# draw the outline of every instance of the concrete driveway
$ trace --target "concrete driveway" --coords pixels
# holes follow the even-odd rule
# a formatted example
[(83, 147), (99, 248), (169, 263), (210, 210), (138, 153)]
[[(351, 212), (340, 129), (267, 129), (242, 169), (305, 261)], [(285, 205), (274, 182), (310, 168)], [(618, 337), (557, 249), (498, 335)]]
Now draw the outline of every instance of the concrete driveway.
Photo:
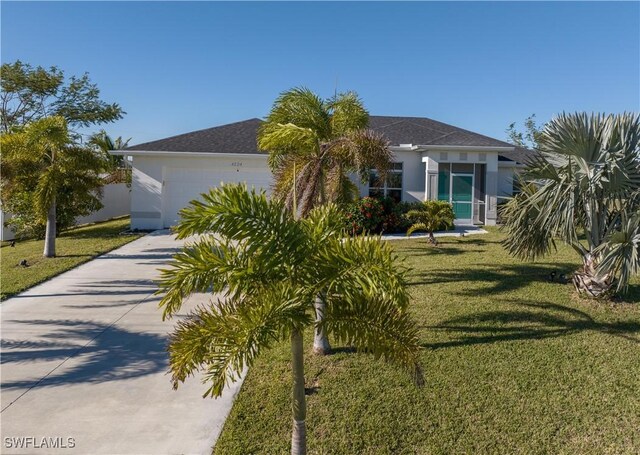
[[(158, 276), (157, 269), (165, 263), (180, 245), (167, 231), (158, 231), (135, 241), (10, 299), (0, 305), (2, 346), (1, 369), (1, 453), (156, 454), (209, 454), (240, 387), (238, 382), (219, 399), (202, 399), (205, 388), (197, 378), (190, 379), (176, 391), (171, 389), (166, 348), (167, 335), (175, 322), (162, 322), (153, 280)], [(205, 300), (206, 296), (198, 296), (189, 305)]]

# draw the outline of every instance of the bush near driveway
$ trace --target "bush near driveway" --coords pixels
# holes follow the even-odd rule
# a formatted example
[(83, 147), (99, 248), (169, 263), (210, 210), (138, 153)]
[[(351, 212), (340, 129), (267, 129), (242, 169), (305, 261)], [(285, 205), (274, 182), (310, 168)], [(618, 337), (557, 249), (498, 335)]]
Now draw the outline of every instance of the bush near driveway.
[[(16, 241), (15, 247), (11, 247), (9, 242), (3, 242), (1, 250), (1, 299), (3, 300), (98, 256), (139, 238), (143, 234), (121, 235), (123, 231), (129, 228), (130, 222), (129, 217), (125, 217), (68, 230), (59, 235), (56, 241), (58, 255), (54, 258), (46, 258), (42, 257), (43, 240), (30, 240)], [(18, 266), (21, 260), (27, 260), (28, 267)]]

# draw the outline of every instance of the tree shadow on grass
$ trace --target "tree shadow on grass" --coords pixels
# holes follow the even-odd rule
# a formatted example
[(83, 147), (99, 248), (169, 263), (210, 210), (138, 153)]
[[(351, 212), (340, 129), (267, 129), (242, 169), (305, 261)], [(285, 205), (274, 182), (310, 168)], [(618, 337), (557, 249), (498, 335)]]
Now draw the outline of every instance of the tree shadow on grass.
[[(465, 284), (450, 293), (457, 295), (468, 296), (476, 296), (487, 293), (496, 294), (513, 291), (527, 287), (531, 282), (539, 282), (562, 285), (568, 283), (558, 281), (562, 273), (568, 277), (576, 267), (576, 264), (563, 262), (552, 264), (534, 264), (528, 263), (473, 266), (461, 268), (436, 270), (420, 273), (409, 277), (409, 285), (428, 285), (454, 283), (458, 282)], [(550, 276), (553, 271), (555, 278)]]
[(590, 315), (577, 309), (547, 302), (541, 303), (515, 300), (508, 303), (514, 304), (514, 309), (481, 312), (447, 320), (440, 324), (431, 326), (423, 326), (423, 328), (447, 333), (451, 336), (451, 340), (424, 344), (426, 348), (435, 349), (513, 341), (552, 338), (588, 331), (603, 333), (623, 338), (640, 345), (640, 322), (632, 321), (601, 322), (593, 319)]

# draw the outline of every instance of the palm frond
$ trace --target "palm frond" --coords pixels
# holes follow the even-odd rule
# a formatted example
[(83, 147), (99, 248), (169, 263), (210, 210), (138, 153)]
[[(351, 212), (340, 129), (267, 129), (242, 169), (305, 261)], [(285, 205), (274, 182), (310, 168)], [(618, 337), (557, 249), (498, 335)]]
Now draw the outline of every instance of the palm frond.
[(384, 242), (379, 238), (370, 238), (363, 235), (358, 237), (334, 238), (328, 239), (321, 245), (314, 261), (317, 266), (310, 271), (314, 276), (318, 292), (326, 292), (329, 307), (334, 299), (347, 299), (351, 297), (356, 298), (361, 295), (381, 297), (401, 308), (405, 308), (410, 300), (406, 286), (406, 275), (408, 269), (393, 251), (388, 243)]
[(258, 296), (254, 296), (217, 302), (206, 307), (199, 307), (185, 320), (179, 322), (169, 341), (170, 367), (174, 388), (200, 370), (204, 373), (203, 383), (210, 385), (203, 396), (219, 397), (228, 384), (237, 380), (245, 367), (249, 367), (262, 350), (287, 337), (291, 330), (311, 324), (312, 318), (307, 312), (308, 305), (297, 296), (292, 288), (285, 286), (277, 286)]
[(597, 267), (597, 273), (600, 277), (613, 275), (617, 277), (616, 292), (623, 293), (627, 291), (629, 282), (632, 276), (640, 274), (640, 211), (633, 216), (629, 217), (624, 224), (621, 225), (620, 229), (611, 233), (607, 239), (596, 251), (601, 257)]
[(341, 342), (353, 346), (371, 353), (377, 358), (381, 357), (388, 361), (398, 364), (409, 370), (417, 384), (423, 384), (423, 377), (420, 362), (421, 347), (418, 335), (418, 327), (407, 312), (398, 307), (395, 303), (378, 296), (357, 295), (334, 302), (327, 306), (325, 317), (321, 324), (324, 328)]

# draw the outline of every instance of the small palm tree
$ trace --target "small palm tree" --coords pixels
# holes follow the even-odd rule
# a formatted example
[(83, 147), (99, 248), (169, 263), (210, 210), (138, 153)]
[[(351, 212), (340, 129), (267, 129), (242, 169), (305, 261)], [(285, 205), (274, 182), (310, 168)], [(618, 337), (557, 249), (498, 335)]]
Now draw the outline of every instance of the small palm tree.
[(412, 223), (405, 235), (409, 236), (416, 231), (426, 231), (429, 235), (429, 241), (435, 246), (437, 246), (437, 241), (434, 235), (435, 231), (452, 228), (455, 216), (451, 203), (443, 201), (438, 201), (432, 200), (423, 202), (419, 208), (408, 211), (406, 216)]
[[(305, 217), (313, 208), (328, 202), (347, 202), (360, 195), (358, 188), (351, 180), (350, 175), (358, 175), (363, 181), (369, 178), (370, 169), (377, 169), (382, 180), (390, 167), (392, 155), (387, 142), (381, 135), (367, 129), (369, 115), (355, 92), (339, 94), (328, 100), (323, 100), (307, 88), (295, 88), (281, 94), (275, 102), (269, 115), (259, 131), (258, 144), (260, 148), (269, 152), (269, 163), (275, 178), (273, 197), (284, 201), (290, 211), (294, 206), (298, 208), (301, 216)], [(326, 355), (331, 349), (326, 332), (317, 332), (314, 339), (314, 353)], [(317, 318), (321, 320), (324, 310), (323, 290), (315, 299)]]
[(551, 253), (557, 239), (571, 246), (582, 258), (582, 267), (574, 274), (573, 281), (577, 291), (595, 297), (626, 291), (630, 276), (638, 273), (640, 267), (640, 117), (636, 114), (604, 115), (568, 114), (563, 113), (550, 121), (537, 137), (539, 153), (531, 158), (522, 176), (521, 192), (506, 204), (502, 212), (507, 239), (504, 244), (511, 254), (526, 259), (533, 259)]
[(63, 187), (71, 185), (79, 191), (93, 191), (102, 184), (98, 173), (105, 168), (105, 161), (88, 148), (79, 146), (73, 142), (64, 118), (57, 116), (37, 120), (16, 132), (3, 134), (1, 139), (3, 180), (3, 198), (8, 198), (13, 191), (21, 191), (22, 188), (35, 186), (36, 208), (38, 213), (46, 223), (45, 241), (43, 255), (47, 257), (55, 257), (56, 221), (56, 202), (58, 193)]
[[(244, 185), (224, 185), (203, 196), (203, 201), (192, 201), (190, 206), (181, 212), (182, 218), (176, 229), (179, 238), (199, 237), (175, 256), (170, 268), (163, 270), (159, 293), (165, 293), (161, 301), (165, 318), (175, 315), (189, 296), (197, 292), (211, 292), (219, 297), (215, 302), (198, 308), (185, 320), (179, 322), (169, 341), (170, 365), (174, 387), (196, 372), (203, 371), (208, 385), (205, 396), (219, 397), (228, 383), (237, 379), (245, 367), (251, 366), (256, 357), (279, 341), (289, 339), (291, 344), (293, 377), (293, 419), (292, 454), (304, 454), (306, 449), (305, 402), (303, 360), (303, 335), (305, 328), (313, 328), (320, 324), (342, 341), (399, 364), (411, 371), (418, 383), (422, 378), (419, 362), (418, 330), (406, 311), (408, 296), (405, 284), (405, 271), (387, 245), (379, 239), (342, 238), (340, 211), (333, 205), (311, 210), (307, 219), (295, 220), (282, 202), (268, 200), (264, 193), (248, 192)], [(321, 322), (314, 321), (312, 300), (321, 290), (325, 290), (326, 312)]]
[(131, 181), (131, 176), (128, 162), (125, 156), (113, 155), (109, 153), (112, 150), (122, 150), (128, 146), (131, 138), (125, 140), (120, 136), (115, 139), (108, 135), (104, 129), (96, 133), (89, 138), (88, 144), (96, 149), (102, 154), (106, 162), (109, 163), (107, 171), (110, 173), (105, 179), (105, 183), (118, 183), (123, 182), (130, 185)]

